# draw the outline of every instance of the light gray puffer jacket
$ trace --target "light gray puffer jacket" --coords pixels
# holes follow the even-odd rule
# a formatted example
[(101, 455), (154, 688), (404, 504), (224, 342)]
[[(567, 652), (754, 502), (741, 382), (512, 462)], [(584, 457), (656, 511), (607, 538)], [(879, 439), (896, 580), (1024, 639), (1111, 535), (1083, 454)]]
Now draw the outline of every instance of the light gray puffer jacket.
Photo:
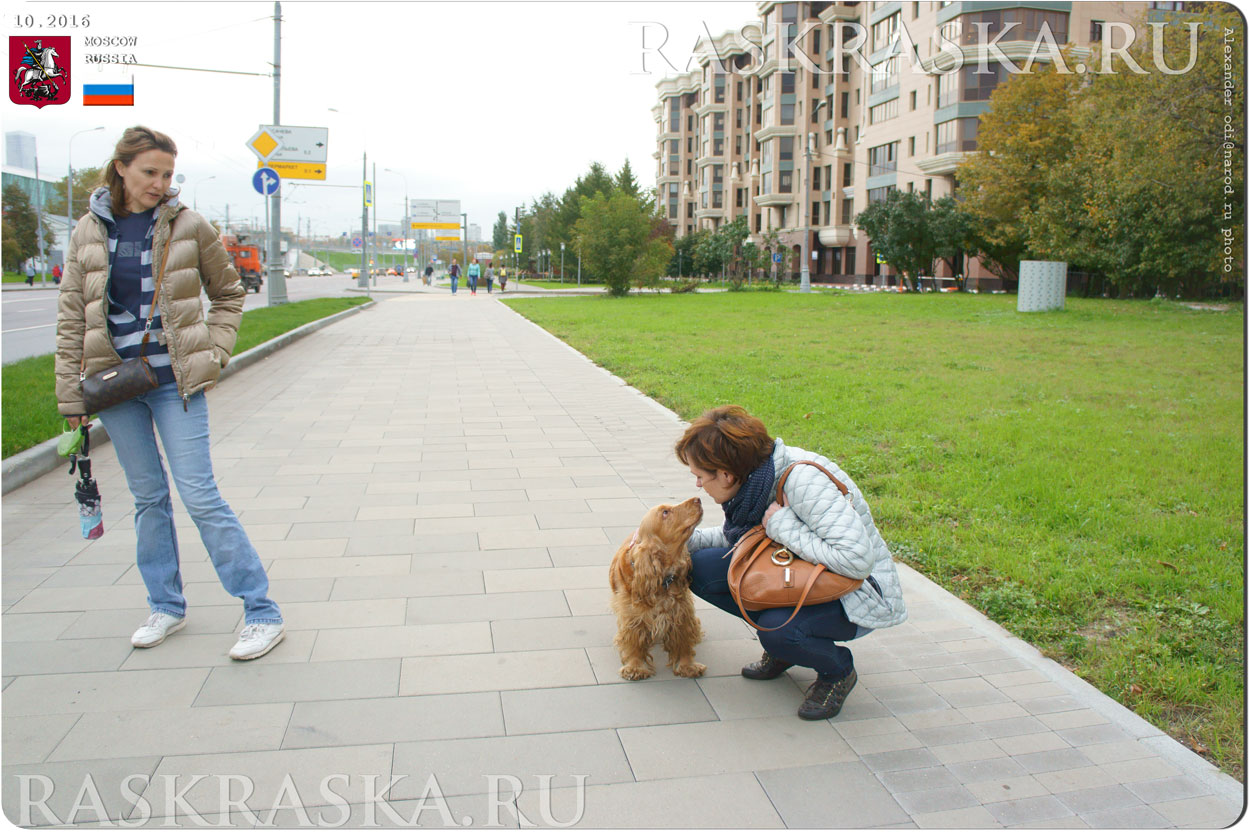
[[(775, 476), (779, 478), (790, 465), (801, 460), (816, 462), (830, 471), (848, 488), (850, 499), (845, 498), (829, 478), (812, 466), (802, 465), (793, 470), (784, 487), (787, 505), (774, 513), (765, 528), (769, 536), (806, 560), (821, 564), (841, 575), (866, 580), (861, 587), (841, 599), (849, 620), (864, 627), (878, 629), (902, 623), (907, 617), (899, 578), (889, 549), (877, 530), (869, 508), (857, 486), (837, 465), (820, 455), (800, 449), (786, 447), (781, 439), (776, 439), (773, 454)], [(690, 552), (705, 548), (729, 546), (721, 526), (696, 529), (687, 545)], [(873, 577), (880, 592), (867, 579)]]

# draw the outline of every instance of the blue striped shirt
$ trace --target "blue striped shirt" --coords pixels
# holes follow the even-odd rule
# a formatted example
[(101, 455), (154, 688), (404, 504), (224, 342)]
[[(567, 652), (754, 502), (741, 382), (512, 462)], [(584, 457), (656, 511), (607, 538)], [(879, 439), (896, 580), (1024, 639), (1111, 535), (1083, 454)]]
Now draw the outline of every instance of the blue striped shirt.
[[(155, 209), (132, 214), (108, 224), (110, 268), (108, 316), (108, 327), (115, 349), (123, 359), (138, 358), (148, 313), (154, 302), (155, 286), (152, 258)], [(164, 343), (160, 312), (158, 306), (153, 314), (151, 332), (147, 347), (144, 351), (161, 384), (175, 382), (167, 347)]]

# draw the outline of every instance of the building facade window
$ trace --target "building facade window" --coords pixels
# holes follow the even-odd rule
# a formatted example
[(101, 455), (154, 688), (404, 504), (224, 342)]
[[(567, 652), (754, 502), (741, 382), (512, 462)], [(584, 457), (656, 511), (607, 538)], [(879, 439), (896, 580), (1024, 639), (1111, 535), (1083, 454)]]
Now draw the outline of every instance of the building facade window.
[(898, 99), (891, 99), (891, 100), (875, 106), (869, 109), (869, 124), (876, 124), (894, 118), (898, 116)]
[(971, 151), (976, 149), (979, 124), (979, 118), (959, 118), (937, 125), (937, 143), (935, 152), (939, 154), (958, 151)]
[(908, 138), (908, 153), (909, 157), (915, 156), (916, 145), (916, 141), (914, 136)]
[(792, 103), (782, 103), (780, 109), (780, 125), (793, 125), (795, 122), (795, 105)]
[(845, 119), (849, 117), (850, 101), (850, 93), (843, 91), (840, 96), (840, 117)]
[(678, 200), (679, 194), (679, 187), (677, 183), (673, 182), (668, 184), (668, 215), (670, 219), (678, 220), (679, 204)]
[(959, 18), (959, 40), (948, 39), (965, 46), (976, 44), (981, 41), (989, 42), (995, 40), (1002, 31), (1007, 31), (1000, 43), (1016, 41), (1036, 41), (1046, 27), (1057, 44), (1066, 43), (1068, 38), (1068, 13), (1018, 8), (970, 13)]
[(778, 193), (793, 193), (793, 171), (780, 171), (778, 174)]
[(794, 147), (795, 137), (780, 137), (778, 140), (778, 158), (780, 162), (794, 162)]
[(909, 93), (909, 107), (910, 111), (915, 111), (917, 104), (917, 91), (914, 90)]
[(898, 84), (898, 57), (894, 56), (876, 65), (872, 69), (870, 92), (876, 93)]
[(897, 12), (873, 25), (871, 31), (871, 51), (875, 52), (888, 46), (898, 33), (901, 21), (901, 12)]
[(853, 198), (844, 198), (841, 202), (841, 220), (840, 224), (847, 225), (852, 224), (854, 215), (853, 206)]
[(669, 117), (669, 132), (678, 132), (680, 129), (680, 120), (681, 102), (679, 98), (675, 96), (669, 99), (670, 114)]
[(842, 187), (851, 187), (854, 183), (853, 171), (854, 171), (853, 163), (843, 163), (843, 172)]
[(868, 202), (870, 205), (887, 199), (890, 193), (896, 190), (896, 186), (888, 186), (882, 188), (870, 189), (868, 192)]
[(1103, 39), (1104, 25), (1104, 21), (1093, 20), (1091, 22), (1090, 35), (1090, 42), (1101, 42)]
[(895, 171), (897, 167), (897, 156), (899, 142), (896, 141), (869, 149), (869, 176), (875, 176)]
[(721, 74), (717, 74), (713, 80), (714, 103), (724, 103), (725, 99), (726, 85), (726, 80), (725, 76)]

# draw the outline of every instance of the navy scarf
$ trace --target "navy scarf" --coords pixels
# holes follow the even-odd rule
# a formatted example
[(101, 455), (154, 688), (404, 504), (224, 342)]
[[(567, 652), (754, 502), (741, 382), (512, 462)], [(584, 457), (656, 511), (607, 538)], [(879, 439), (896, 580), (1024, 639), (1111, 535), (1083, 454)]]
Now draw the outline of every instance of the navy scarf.
[(761, 523), (765, 511), (775, 498), (774, 488), (775, 474), (771, 453), (763, 461), (747, 478), (737, 493), (722, 505), (726, 520), (723, 529), (729, 546), (733, 546), (743, 534), (751, 528)]

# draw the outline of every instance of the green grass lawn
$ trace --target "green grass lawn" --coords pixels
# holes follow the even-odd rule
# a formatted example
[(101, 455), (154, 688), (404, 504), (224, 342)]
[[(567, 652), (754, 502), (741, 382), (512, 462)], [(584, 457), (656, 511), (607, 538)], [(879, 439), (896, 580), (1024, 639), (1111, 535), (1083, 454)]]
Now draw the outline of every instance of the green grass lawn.
[[(3, 365), (0, 377), (3, 393), (2, 409), (3, 423), (0, 445), (5, 458), (59, 435), (65, 423), (57, 410), (54, 383), (54, 355), (46, 354)], [(235, 355), (300, 326), (366, 302), (367, 297), (323, 298), (252, 310), (244, 313), (234, 351)]]
[(835, 459), (862, 486), (894, 554), (1235, 776), (1244, 779), (1244, 415), (1243, 304), (1226, 311), (1197, 311), (1176, 303), (1068, 299), (1066, 312), (1017, 314), (1015, 296), (762, 293), (507, 300), (511, 306), (688, 420), (716, 404), (739, 403), (762, 418), (776, 437)]

